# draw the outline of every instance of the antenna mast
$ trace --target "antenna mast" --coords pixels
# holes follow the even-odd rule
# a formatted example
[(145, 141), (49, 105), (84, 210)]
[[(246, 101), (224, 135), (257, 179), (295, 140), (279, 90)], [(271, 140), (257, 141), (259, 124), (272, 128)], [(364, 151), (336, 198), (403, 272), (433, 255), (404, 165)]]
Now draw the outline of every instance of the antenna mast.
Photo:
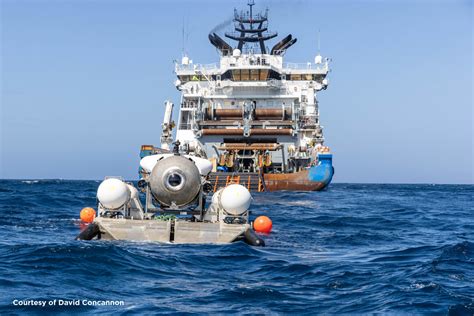
[(184, 20), (184, 16), (183, 15), (182, 26), (182, 54), (184, 57), (185, 53), (185, 37), (184, 22), (185, 24)]
[(318, 50), (318, 55), (320, 52), (320, 29), (318, 29), (318, 48), (317, 46)]
[(254, 0), (249, 0), (248, 3), (248, 5), (250, 9), (250, 19), (248, 20), (252, 21), (250, 23), (250, 29), (253, 29), (253, 25), (252, 20), (253, 22), (253, 17), (252, 8), (255, 4)]
[(237, 49), (242, 50), (244, 43), (259, 43), (261, 54), (266, 54), (265, 41), (273, 38), (279, 35), (275, 32), (269, 32), (267, 24), (268, 24), (268, 9), (264, 14), (258, 13), (254, 18), (253, 13), (254, 0), (248, 0), (249, 12), (240, 12), (239, 14), (235, 8), (234, 15), (235, 31), (225, 33), (225, 36), (238, 42)]

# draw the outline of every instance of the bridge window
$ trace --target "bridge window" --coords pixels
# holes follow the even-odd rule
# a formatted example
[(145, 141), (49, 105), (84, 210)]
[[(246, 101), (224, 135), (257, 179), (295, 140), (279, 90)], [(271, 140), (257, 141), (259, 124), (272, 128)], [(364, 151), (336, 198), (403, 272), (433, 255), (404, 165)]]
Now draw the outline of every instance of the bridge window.
[(250, 80), (253, 81), (258, 81), (259, 79), (259, 69), (253, 69), (251, 70), (250, 71)]
[(285, 75), (279, 75), (281, 74), (273, 70), (270, 70), (270, 73), (268, 78), (270, 79), (281, 80), (281, 79), (286, 80), (282, 77)]
[(227, 80), (231, 79), (231, 71), (229, 70), (227, 71), (221, 75), (221, 80)]
[(250, 71), (247, 69), (242, 69), (241, 72), (241, 81), (249, 81), (250, 77)]
[(290, 80), (297, 81), (303, 80), (306, 81), (316, 80), (317, 76), (318, 75), (310, 74), (289, 74)]
[(185, 75), (181, 75), (183, 76), (178, 76), (178, 79), (183, 83), (185, 83), (189, 81), (189, 76)]
[(240, 69), (236, 69), (238, 70), (233, 70), (232, 73), (232, 77), (233, 81), (241, 81), (241, 73)]
[[(271, 79), (273, 74), (273, 79), (280, 79), (279, 74), (272, 70), (271, 72), (267, 69), (234, 69), (236, 70), (232, 70), (232, 80), (235, 81), (265, 81), (270, 78), (269, 77), (269, 73)], [(274, 74), (270, 73), (273, 72)]]
[(299, 74), (290, 74), (290, 80), (294, 81), (297, 80), (301, 80), (301, 75)]
[(195, 75), (182, 75), (178, 76), (178, 79), (183, 83), (185, 83), (189, 81), (197, 81), (206, 80), (205, 76), (200, 76), (202, 75), (193, 74)]

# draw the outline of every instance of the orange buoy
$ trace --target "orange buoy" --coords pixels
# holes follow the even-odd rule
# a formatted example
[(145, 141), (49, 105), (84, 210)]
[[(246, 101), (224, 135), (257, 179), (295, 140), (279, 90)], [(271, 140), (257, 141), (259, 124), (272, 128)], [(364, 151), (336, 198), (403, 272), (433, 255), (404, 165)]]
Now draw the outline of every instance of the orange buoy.
[(272, 222), (270, 218), (266, 216), (260, 216), (256, 218), (253, 224), (253, 227), (256, 232), (261, 233), (265, 233), (267, 234), (271, 232), (272, 228)]
[(88, 207), (81, 209), (80, 216), (81, 220), (87, 223), (91, 223), (95, 219), (96, 213), (96, 211), (92, 208)]

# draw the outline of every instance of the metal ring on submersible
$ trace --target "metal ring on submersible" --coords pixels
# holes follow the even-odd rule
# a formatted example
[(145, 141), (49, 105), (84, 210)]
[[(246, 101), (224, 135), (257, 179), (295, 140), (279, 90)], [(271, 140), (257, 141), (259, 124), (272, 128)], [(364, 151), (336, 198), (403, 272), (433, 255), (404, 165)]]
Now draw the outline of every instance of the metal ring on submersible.
[(180, 191), (184, 186), (186, 182), (186, 178), (184, 174), (180, 169), (176, 168), (171, 168), (166, 171), (165, 172), (163, 176), (163, 182), (166, 188), (167, 189), (171, 191)]

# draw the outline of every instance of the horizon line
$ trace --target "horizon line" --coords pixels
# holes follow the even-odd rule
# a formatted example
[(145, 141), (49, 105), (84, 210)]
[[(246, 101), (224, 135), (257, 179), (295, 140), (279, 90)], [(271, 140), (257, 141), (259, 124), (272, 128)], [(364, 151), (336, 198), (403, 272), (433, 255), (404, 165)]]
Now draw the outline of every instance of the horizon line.
[[(474, 182), (468, 183), (448, 183), (426, 182), (346, 182), (332, 181), (331, 184), (375, 184), (373, 185), (380, 184), (403, 185), (474, 185)], [(49, 181), (53, 180), (66, 181), (102, 181), (105, 179), (83, 179), (61, 178), (0, 178), (0, 181)], [(127, 179), (123, 180), (129, 182), (139, 181), (139, 179), (132, 179), (134, 180)], [(115, 177), (114, 175), (109, 177)], [(115, 176), (118, 177), (120, 176)]]

